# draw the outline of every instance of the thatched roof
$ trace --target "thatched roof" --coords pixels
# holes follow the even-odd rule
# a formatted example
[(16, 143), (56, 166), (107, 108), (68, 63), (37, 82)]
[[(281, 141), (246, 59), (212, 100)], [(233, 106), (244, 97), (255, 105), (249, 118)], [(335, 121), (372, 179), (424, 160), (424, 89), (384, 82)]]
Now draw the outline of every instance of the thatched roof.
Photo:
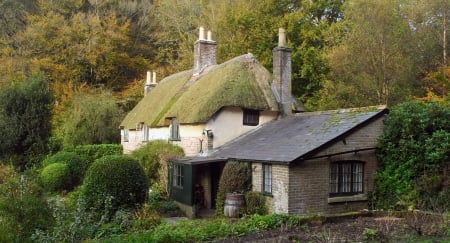
[(181, 124), (188, 124), (205, 123), (219, 110), (223, 107), (231, 106), (259, 110), (278, 110), (278, 106), (275, 98), (270, 88), (270, 83), (272, 80), (272, 75), (261, 65), (256, 60), (251, 54), (247, 54), (235, 58), (222, 64), (210, 67), (199, 76), (192, 76), (192, 71), (186, 71), (168, 77), (164, 79), (140, 101), (132, 111), (126, 116), (121, 125), (125, 128), (130, 129), (134, 129), (137, 123), (142, 122), (152, 127), (165, 126), (165, 118), (173, 117), (177, 117), (177, 121)]

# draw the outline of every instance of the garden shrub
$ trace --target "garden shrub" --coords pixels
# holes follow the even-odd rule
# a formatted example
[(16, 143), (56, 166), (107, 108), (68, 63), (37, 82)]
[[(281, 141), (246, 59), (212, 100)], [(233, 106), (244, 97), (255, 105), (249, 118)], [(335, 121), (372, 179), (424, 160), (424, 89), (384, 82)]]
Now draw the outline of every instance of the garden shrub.
[(245, 211), (246, 214), (251, 215), (256, 214), (263, 215), (267, 214), (268, 210), (266, 204), (266, 200), (264, 195), (263, 195), (259, 192), (250, 191), (245, 194), (245, 200), (246, 204)]
[(0, 242), (31, 242), (31, 235), (37, 230), (45, 230), (51, 227), (53, 223), (51, 211), (38, 186), (31, 178), (16, 173), (12, 167), (0, 165)]
[(245, 193), (251, 189), (251, 168), (249, 163), (243, 162), (234, 161), (230, 161), (226, 163), (226, 164), (222, 172), (219, 182), (218, 191), (216, 201), (216, 215), (223, 215), (224, 204), (226, 195), (226, 193), (236, 192)]
[(105, 156), (95, 161), (88, 170), (82, 186), (82, 197), (85, 201), (87, 207), (95, 211), (105, 210), (106, 204), (110, 205), (109, 211), (111, 215), (121, 207), (132, 207), (144, 203), (147, 196), (148, 184), (145, 174), (141, 166), (135, 160), (128, 156), (120, 155)]
[(42, 170), (40, 178), (43, 186), (47, 191), (53, 192), (57, 192), (63, 190), (67, 190), (71, 189), (72, 185), (71, 180), (71, 173), (68, 165), (63, 163), (54, 163), (47, 166)]
[(181, 147), (171, 144), (163, 140), (157, 141), (151, 141), (147, 143), (140, 148), (132, 152), (131, 156), (136, 159), (143, 168), (147, 178), (150, 184), (157, 183), (162, 186), (161, 195), (164, 198), (166, 198), (168, 194), (168, 163), (170, 159), (183, 157), (184, 153)]
[(61, 151), (46, 158), (43, 162), (44, 170), (48, 166), (55, 163), (60, 163), (68, 165), (69, 173), (65, 179), (66, 186), (62, 189), (70, 190), (77, 186), (81, 183), (84, 173), (84, 165), (82, 159), (76, 154), (72, 152)]
[(392, 108), (385, 122), (386, 126), (384, 132), (379, 140), (380, 148), (379, 156), (380, 160), (379, 167), (375, 175), (375, 186), (373, 196), (376, 208), (393, 208), (397, 209), (416, 208), (431, 210), (450, 210), (450, 202), (441, 200), (446, 194), (441, 192), (449, 187), (442, 183), (450, 178), (443, 173), (450, 160), (450, 107), (447, 103), (413, 101), (401, 104)]
[(63, 151), (72, 152), (80, 156), (83, 161), (86, 170), (90, 165), (91, 163), (100, 158), (104, 156), (111, 155), (119, 155), (123, 154), (123, 148), (121, 144), (92, 144), (88, 145), (69, 146), (64, 148)]

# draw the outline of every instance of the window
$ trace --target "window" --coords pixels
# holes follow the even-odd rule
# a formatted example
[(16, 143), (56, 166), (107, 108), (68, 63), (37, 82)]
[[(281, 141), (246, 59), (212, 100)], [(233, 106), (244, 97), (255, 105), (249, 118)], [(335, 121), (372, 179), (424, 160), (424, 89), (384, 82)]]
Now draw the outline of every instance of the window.
[(173, 181), (173, 185), (177, 187), (183, 187), (183, 180), (184, 174), (183, 169), (183, 165), (177, 164), (175, 164), (174, 167), (174, 172), (173, 176), (174, 180)]
[(263, 164), (263, 193), (270, 194), (272, 194), (272, 165), (268, 164)]
[(172, 118), (171, 121), (171, 123), (169, 127), (169, 140), (174, 141), (179, 141), (180, 139), (179, 130), (179, 126), (177, 122), (176, 118)]
[(259, 111), (255, 110), (244, 109), (243, 114), (243, 125), (252, 126), (257, 126), (259, 123)]
[(123, 141), (125, 142), (129, 142), (129, 130), (128, 129), (124, 129), (123, 132)]
[(353, 195), (363, 193), (363, 180), (364, 176), (363, 167), (363, 162), (359, 161), (339, 161), (341, 162), (332, 163), (330, 169), (330, 196), (340, 196)]
[(143, 129), (143, 134), (144, 132), (143, 137), (143, 141), (149, 141), (149, 129), (151, 129), (147, 126), (144, 126)]

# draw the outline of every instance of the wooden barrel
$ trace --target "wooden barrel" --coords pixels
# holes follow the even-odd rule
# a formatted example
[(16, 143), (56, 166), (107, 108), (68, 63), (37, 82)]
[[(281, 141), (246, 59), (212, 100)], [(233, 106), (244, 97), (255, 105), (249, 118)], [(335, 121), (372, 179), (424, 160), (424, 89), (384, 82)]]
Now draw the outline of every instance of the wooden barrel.
[(240, 209), (244, 206), (245, 202), (244, 198), (244, 194), (238, 193), (227, 193), (226, 196), (224, 210), (224, 215), (227, 217), (233, 218), (237, 218), (239, 217)]

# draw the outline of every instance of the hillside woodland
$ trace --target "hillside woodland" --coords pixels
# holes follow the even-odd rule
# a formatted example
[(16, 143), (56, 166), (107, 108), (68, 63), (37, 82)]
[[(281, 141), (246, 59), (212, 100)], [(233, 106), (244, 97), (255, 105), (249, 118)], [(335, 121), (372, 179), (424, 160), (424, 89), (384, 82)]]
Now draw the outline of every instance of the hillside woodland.
[[(392, 108), (386, 123), (386, 131), (380, 139), (380, 168), (376, 175), (377, 186), (371, 194), (369, 208), (395, 210), (418, 209), (442, 213), (450, 211), (449, 169), (450, 143), (450, 70), (449, 53), (450, 0), (444, 0), (207, 0), (0, 0), (0, 241), (11, 242), (75, 242), (87, 239), (103, 239), (129, 232), (132, 241), (133, 233), (146, 232), (156, 239), (171, 241), (171, 226), (162, 223), (161, 215), (177, 214), (176, 205), (167, 200), (167, 174), (169, 158), (184, 156), (182, 150), (163, 141), (151, 143), (130, 155), (122, 155), (118, 125), (125, 115), (143, 96), (144, 76), (147, 70), (156, 72), (158, 80), (193, 66), (193, 47), (200, 25), (213, 32), (219, 63), (249, 52), (270, 71), (272, 67), (272, 49), (276, 46), (278, 27), (286, 28), (287, 44), (292, 49), (293, 93), (309, 111), (385, 104)], [(193, 241), (240, 235), (286, 224), (301, 225), (302, 219), (280, 215), (260, 216), (256, 215), (238, 224), (222, 220), (184, 223), (187, 230), (192, 230), (192, 224), (215, 227), (191, 237)], [(261, 203), (245, 212), (266, 212)]]

